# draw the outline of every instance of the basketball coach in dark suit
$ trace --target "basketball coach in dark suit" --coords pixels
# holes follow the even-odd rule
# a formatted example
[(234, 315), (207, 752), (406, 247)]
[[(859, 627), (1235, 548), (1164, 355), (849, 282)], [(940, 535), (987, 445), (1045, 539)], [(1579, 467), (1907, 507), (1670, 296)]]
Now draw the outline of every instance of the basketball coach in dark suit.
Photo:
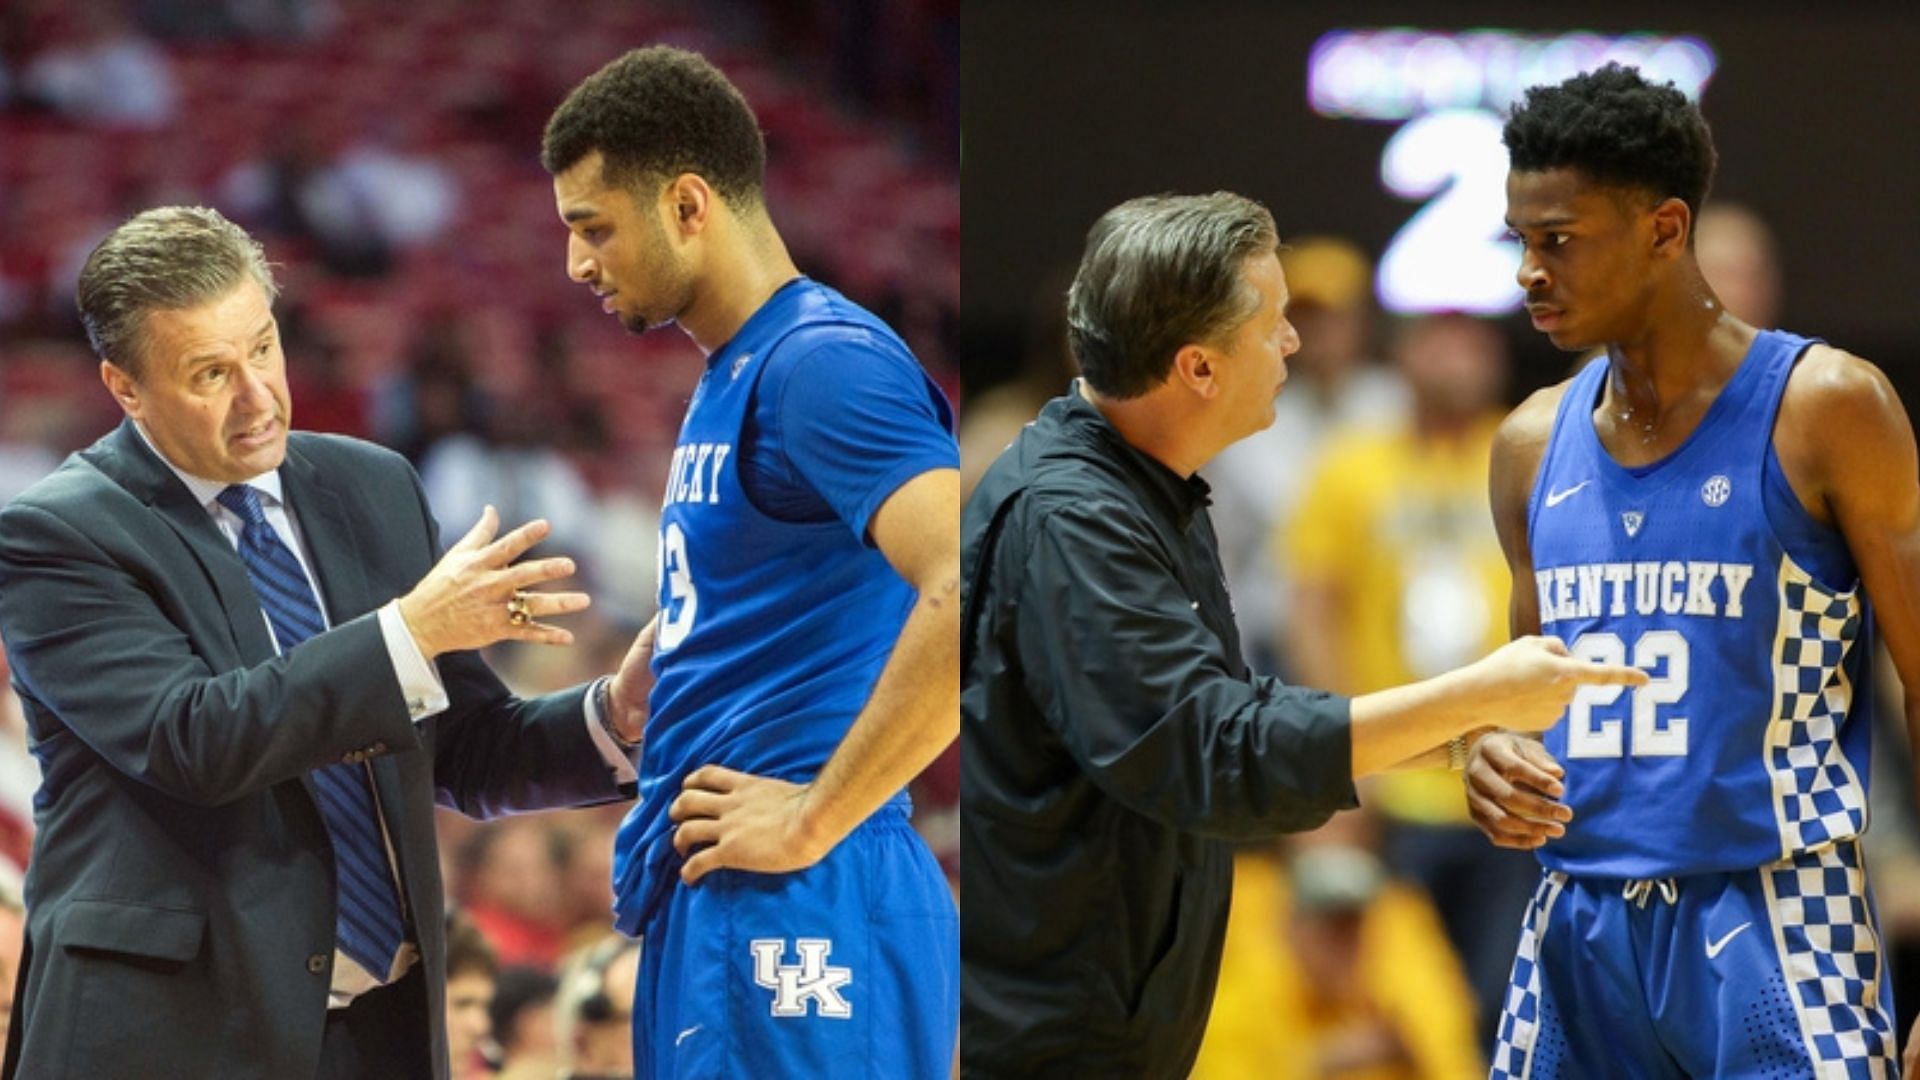
[(446, 1077), (444, 918), (432, 809), (437, 802), (477, 817), (619, 799), (643, 714), (647, 634), (613, 678), (534, 700), (515, 699), (471, 650), (504, 639), (565, 644), (568, 633), (541, 620), (587, 606), (584, 594), (529, 591), (573, 572), (566, 558), (514, 561), (546, 532), (538, 522), (495, 539), (493, 511), (440, 559), (433, 520), (412, 470), (396, 454), (349, 438), (289, 432), (290, 404), (272, 305), (274, 284), (257, 244), (213, 211), (172, 207), (140, 214), (102, 241), (83, 269), (77, 298), (107, 386), (128, 419), (0, 512), (0, 628), (43, 772), (27, 886), (27, 940), (4, 1075), (34, 1078), (167, 1078)]

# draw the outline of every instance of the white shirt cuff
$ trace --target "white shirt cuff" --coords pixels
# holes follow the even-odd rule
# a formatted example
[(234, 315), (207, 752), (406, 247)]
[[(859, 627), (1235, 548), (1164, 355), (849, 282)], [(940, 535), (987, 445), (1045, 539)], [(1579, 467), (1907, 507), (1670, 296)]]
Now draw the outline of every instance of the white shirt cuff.
[(449, 701), (436, 667), (424, 657), (399, 611), (397, 599), (381, 607), (377, 614), (383, 637), (411, 720), (417, 723), (448, 709)]
[(585, 720), (589, 734), (596, 747), (612, 769), (616, 783), (624, 784), (637, 782), (637, 772), (631, 755), (638, 752), (637, 748), (632, 752), (624, 750), (615, 742), (603, 724), (598, 706), (599, 686), (611, 677), (604, 676), (588, 686), (584, 701)]

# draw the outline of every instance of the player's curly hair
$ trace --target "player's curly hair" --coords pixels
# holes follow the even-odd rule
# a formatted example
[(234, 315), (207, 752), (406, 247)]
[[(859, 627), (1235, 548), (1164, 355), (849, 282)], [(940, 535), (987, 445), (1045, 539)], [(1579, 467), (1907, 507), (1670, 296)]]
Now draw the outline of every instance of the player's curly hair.
[(1679, 197), (1697, 217), (1711, 186), (1717, 159), (1708, 125), (1697, 106), (1670, 82), (1653, 85), (1634, 68), (1611, 63), (1595, 71), (1577, 75), (1555, 86), (1538, 86), (1527, 89), (1524, 102), (1514, 107), (1502, 130), (1512, 169), (1526, 172), (1573, 167), (1603, 185), (1639, 188), (1659, 198)]
[(604, 182), (629, 189), (662, 183), (682, 173), (696, 173), (732, 205), (748, 205), (760, 202), (765, 172), (765, 143), (754, 114), (739, 90), (713, 65), (696, 53), (664, 45), (629, 51), (580, 83), (552, 114), (543, 137), (542, 164), (552, 175), (562, 173), (596, 150), (602, 154)]

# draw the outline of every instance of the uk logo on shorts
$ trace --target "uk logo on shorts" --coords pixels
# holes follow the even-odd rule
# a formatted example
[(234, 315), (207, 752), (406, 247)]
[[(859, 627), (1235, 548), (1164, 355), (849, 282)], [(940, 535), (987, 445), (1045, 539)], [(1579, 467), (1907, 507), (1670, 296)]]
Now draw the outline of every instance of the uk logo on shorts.
[(775, 992), (770, 1014), (778, 1019), (807, 1016), (810, 1002), (820, 1017), (843, 1019), (851, 1018), (851, 1004), (838, 992), (852, 981), (850, 968), (829, 965), (827, 961), (832, 945), (831, 939), (801, 939), (796, 942), (800, 963), (791, 965), (782, 963), (786, 953), (786, 939), (755, 939), (750, 942), (756, 984)]

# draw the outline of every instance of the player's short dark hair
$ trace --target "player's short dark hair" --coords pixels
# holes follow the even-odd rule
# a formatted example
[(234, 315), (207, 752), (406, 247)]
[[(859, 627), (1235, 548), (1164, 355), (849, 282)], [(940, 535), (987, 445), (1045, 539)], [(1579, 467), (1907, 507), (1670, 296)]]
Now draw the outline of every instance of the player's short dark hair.
[(1103, 395), (1124, 400), (1146, 393), (1168, 377), (1175, 354), (1187, 344), (1212, 342), (1237, 328), (1258, 309), (1259, 293), (1245, 283), (1241, 272), (1248, 257), (1278, 249), (1277, 231), (1271, 214), (1260, 203), (1237, 194), (1218, 192), (1199, 196), (1160, 195), (1133, 199), (1108, 210), (1089, 231), (1085, 251), (1068, 295), (1069, 344), (1089, 385)]
[(1717, 159), (1709, 127), (1698, 107), (1671, 83), (1652, 84), (1634, 68), (1611, 63), (1595, 71), (1577, 75), (1557, 85), (1528, 88), (1524, 101), (1513, 108), (1502, 130), (1512, 169), (1527, 172), (1573, 167), (1602, 185), (1636, 188), (1659, 198), (1679, 197), (1696, 217), (1711, 187)]
[(696, 53), (666, 46), (654, 46), (631, 51), (601, 68), (578, 85), (552, 114), (544, 133), (541, 164), (551, 173), (559, 175), (596, 150), (602, 155), (605, 183), (630, 189), (663, 183), (682, 173), (696, 173), (730, 203), (744, 205), (760, 202), (765, 170), (765, 143), (753, 112), (743, 96), (716, 67)]

